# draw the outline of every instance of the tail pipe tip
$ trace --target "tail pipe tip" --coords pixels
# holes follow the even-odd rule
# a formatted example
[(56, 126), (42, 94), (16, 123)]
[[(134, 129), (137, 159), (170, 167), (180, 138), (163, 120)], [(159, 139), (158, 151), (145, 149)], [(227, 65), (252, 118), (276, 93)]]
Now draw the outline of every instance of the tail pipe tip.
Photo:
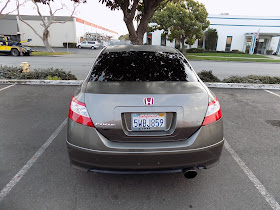
[(197, 171), (193, 168), (186, 168), (182, 170), (183, 173), (185, 178), (190, 179), (195, 178), (197, 175)]

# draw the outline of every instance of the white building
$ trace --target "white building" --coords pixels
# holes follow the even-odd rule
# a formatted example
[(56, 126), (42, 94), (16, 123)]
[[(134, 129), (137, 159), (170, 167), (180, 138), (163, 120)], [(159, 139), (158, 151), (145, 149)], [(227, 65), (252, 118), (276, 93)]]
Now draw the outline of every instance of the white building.
[[(113, 38), (113, 39), (118, 37), (118, 33), (112, 30), (106, 28), (84, 20), (74, 17), (60, 16), (56, 16), (55, 21), (68, 21), (64, 23), (55, 23), (51, 25), (50, 30), (50, 34), (49, 41), (52, 47), (63, 47), (63, 43), (69, 42), (70, 43), (79, 43), (86, 33), (96, 33), (100, 34), (104, 36), (109, 36)], [(28, 46), (44, 46), (42, 41), (34, 32), (29, 26), (24, 23), (15, 15), (8, 15), (0, 18), (0, 34), (9, 36), (13, 39), (20, 40), (32, 39)], [(41, 25), (41, 20), (39, 16), (22, 15), (22, 18), (34, 28), (39, 34), (43, 35), (43, 28)]]
[[(210, 28), (216, 29), (218, 33), (218, 40), (216, 50), (219, 51), (227, 51), (238, 50), (242, 52), (248, 52), (251, 54), (255, 51), (260, 54), (265, 54), (269, 51), (274, 53), (280, 54), (280, 17), (257, 17), (241, 16), (219, 15), (209, 15), (208, 19), (210, 22)], [(144, 39), (144, 43), (155, 45), (163, 45), (175, 47), (179, 47), (180, 43), (175, 41), (171, 43), (163, 38), (161, 37), (162, 31), (156, 31), (151, 33), (145, 34)], [(204, 43), (203, 40), (198, 41), (192, 46), (188, 46), (188, 48), (204, 47)], [(258, 44), (256, 47), (256, 40), (258, 36)]]

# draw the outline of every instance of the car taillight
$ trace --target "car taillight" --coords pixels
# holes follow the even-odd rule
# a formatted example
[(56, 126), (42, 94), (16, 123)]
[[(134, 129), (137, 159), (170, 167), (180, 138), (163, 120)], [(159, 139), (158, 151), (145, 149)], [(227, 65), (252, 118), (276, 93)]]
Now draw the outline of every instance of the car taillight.
[(92, 127), (94, 127), (94, 125), (89, 115), (86, 107), (85, 104), (78, 101), (73, 96), (70, 104), (68, 117), (72, 120), (80, 124)]
[(216, 98), (209, 102), (208, 107), (205, 118), (202, 125), (203, 126), (210, 124), (218, 120), (222, 117), (222, 114), (220, 104), (217, 98), (216, 96)]

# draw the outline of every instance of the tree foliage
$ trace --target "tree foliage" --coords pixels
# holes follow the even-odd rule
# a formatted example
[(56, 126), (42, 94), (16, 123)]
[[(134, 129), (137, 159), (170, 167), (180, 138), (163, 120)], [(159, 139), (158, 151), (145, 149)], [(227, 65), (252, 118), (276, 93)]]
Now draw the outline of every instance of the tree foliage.
[(211, 51), (215, 50), (217, 45), (218, 35), (217, 30), (212, 28), (208, 28), (208, 29), (205, 33), (205, 47), (206, 49)]
[[(147, 27), (150, 20), (155, 12), (161, 4), (165, 4), (172, 0), (98, 0), (103, 4), (104, 4), (109, 8), (112, 10), (122, 10), (122, 11), (124, 15), (124, 19), (123, 19), (127, 27), (129, 34), (130, 40), (131, 40), (133, 44), (143, 44), (143, 40), (144, 34), (147, 31)], [(133, 21), (137, 20), (137, 28), (134, 27)]]
[(122, 35), (117, 39), (121, 40), (125, 40), (129, 41), (129, 34), (124, 34), (126, 35)]
[(168, 40), (172, 41), (177, 38), (182, 44), (183, 53), (185, 53), (185, 44), (192, 45), (195, 41), (203, 36), (203, 31), (208, 27), (210, 23), (207, 19), (208, 14), (204, 5), (196, 1), (192, 0), (181, 0), (176, 2), (170, 2), (163, 8), (157, 11), (153, 17), (151, 23), (151, 30), (163, 30), (163, 32), (167, 37)]

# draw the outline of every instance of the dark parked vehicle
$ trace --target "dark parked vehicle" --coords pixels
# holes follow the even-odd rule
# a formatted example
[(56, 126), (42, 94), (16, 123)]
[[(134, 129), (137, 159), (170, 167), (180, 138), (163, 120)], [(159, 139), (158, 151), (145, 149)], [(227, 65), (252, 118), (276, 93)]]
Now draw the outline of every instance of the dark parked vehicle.
[(209, 90), (199, 78), (183, 55), (175, 49), (167, 47), (155, 46), (139, 46), (131, 45), (104, 48), (99, 55), (85, 80), (75, 93), (70, 103), (67, 136), (67, 144), (71, 165), (75, 168), (86, 171), (127, 174), (128, 173), (158, 173), (183, 172), (186, 178), (192, 178), (196, 176), (196, 169), (206, 169), (216, 165), (221, 155), (224, 142), (222, 116), (220, 104), (213, 92)]

